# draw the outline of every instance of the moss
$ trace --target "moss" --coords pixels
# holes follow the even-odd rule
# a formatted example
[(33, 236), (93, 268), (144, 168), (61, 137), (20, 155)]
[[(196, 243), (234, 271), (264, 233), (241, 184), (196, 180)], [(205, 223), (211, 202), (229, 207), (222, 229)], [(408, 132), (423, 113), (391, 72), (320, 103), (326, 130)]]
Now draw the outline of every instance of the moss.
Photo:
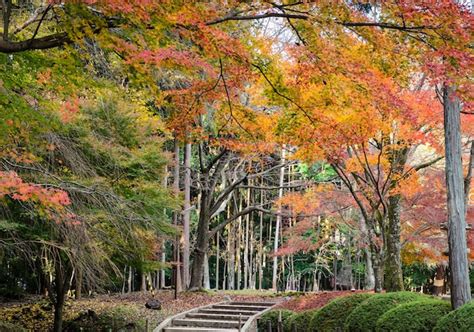
[(436, 332), (467, 332), (474, 331), (474, 300), (473, 302), (468, 303), (453, 311), (439, 319), (433, 331)]
[(0, 332), (13, 332), (11, 331), (20, 332), (25, 332), (28, 331), (21, 326), (8, 322), (0, 321)]
[(374, 294), (363, 293), (337, 298), (331, 301), (317, 312), (313, 317), (310, 324), (311, 328), (311, 331), (325, 331), (329, 332), (343, 330), (344, 324), (347, 318), (354, 309), (361, 303), (373, 295)]
[(379, 332), (389, 331), (394, 332), (403, 332), (407, 331), (426, 332), (432, 331), (439, 319), (448, 313), (451, 309), (450, 303), (436, 299), (424, 299), (422, 300), (401, 304), (383, 314), (377, 322), (376, 331)]
[(89, 331), (98, 331), (102, 332), (115, 331), (126, 331), (135, 332), (144, 331), (145, 325), (143, 321), (138, 319), (138, 310), (132, 307), (126, 306), (118, 306), (102, 313), (98, 314), (92, 311), (84, 312), (75, 319), (64, 323), (64, 332)]
[(313, 317), (318, 310), (310, 310), (308, 311), (304, 311), (299, 313), (295, 313), (290, 316), (285, 322), (284, 329), (284, 331), (290, 332), (294, 331), (301, 332), (312, 331), (310, 328), (310, 323)]
[(258, 323), (258, 329), (262, 331), (267, 331), (269, 322), (271, 322), (272, 330), (273, 331), (277, 331), (278, 325), (278, 321), (280, 313), (281, 313), (282, 320), (283, 326), (285, 325), (287, 320), (294, 314), (294, 312), (289, 310), (283, 309), (279, 309), (277, 310), (272, 310), (265, 313), (259, 318)]
[(344, 327), (344, 331), (353, 332), (362, 332), (375, 331), (377, 321), (384, 313), (400, 304), (423, 299), (429, 297), (418, 293), (404, 292), (393, 292), (395, 293), (378, 294), (371, 297), (357, 306), (347, 318)]

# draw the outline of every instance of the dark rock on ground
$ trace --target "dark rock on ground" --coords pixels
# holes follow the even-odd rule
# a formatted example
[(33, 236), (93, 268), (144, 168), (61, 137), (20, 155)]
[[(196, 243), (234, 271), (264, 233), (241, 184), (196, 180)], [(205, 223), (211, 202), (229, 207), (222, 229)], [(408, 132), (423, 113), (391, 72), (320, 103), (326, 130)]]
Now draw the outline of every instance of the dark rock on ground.
[(150, 299), (152, 300), (148, 300), (145, 305), (146, 308), (154, 310), (161, 310), (161, 302), (159, 300), (155, 299)]

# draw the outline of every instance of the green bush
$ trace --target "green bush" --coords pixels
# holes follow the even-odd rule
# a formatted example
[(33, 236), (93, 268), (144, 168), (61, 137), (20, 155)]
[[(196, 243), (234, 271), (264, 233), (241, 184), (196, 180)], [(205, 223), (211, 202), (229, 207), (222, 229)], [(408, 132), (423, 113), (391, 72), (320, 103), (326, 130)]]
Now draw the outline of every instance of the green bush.
[(276, 310), (272, 310), (265, 313), (258, 319), (258, 329), (262, 331), (267, 331), (268, 323), (270, 320), (272, 328), (272, 331), (277, 331), (278, 325), (279, 314), (281, 311), (282, 322), (285, 327), (285, 325), (287, 320), (292, 316), (294, 312), (289, 310), (283, 309), (278, 309)]
[(11, 331), (20, 332), (25, 332), (28, 331), (21, 326), (8, 322), (0, 321), (0, 332), (13, 332)]
[(436, 299), (424, 299), (422, 300), (401, 304), (383, 314), (377, 322), (376, 329), (377, 332), (391, 331), (392, 332), (404, 332), (408, 331), (425, 332), (423, 331), (430, 332), (434, 328), (438, 320), (451, 311), (451, 306), (449, 302)]
[(145, 322), (139, 318), (139, 313), (137, 309), (133, 307), (123, 306), (118, 306), (98, 314), (92, 311), (88, 311), (81, 314), (75, 319), (64, 323), (64, 331), (68, 332), (91, 331), (110, 332), (108, 331), (117, 332), (125, 331), (130, 332), (140, 332), (145, 330)]
[(473, 301), (453, 311), (443, 317), (439, 319), (433, 331), (436, 332), (467, 332), (474, 331), (474, 301)]
[(346, 320), (350, 313), (361, 303), (374, 295), (367, 293), (363, 293), (337, 298), (331, 301), (319, 310), (313, 317), (310, 324), (311, 328), (311, 331), (325, 332), (342, 331)]
[(310, 326), (311, 319), (318, 310), (309, 310), (304, 312), (296, 313), (292, 314), (285, 322), (284, 329), (284, 331), (291, 332), (295, 331), (300, 332), (302, 332), (311, 331)]
[(377, 321), (384, 313), (400, 304), (422, 299), (430, 297), (418, 293), (404, 292), (393, 292), (395, 293), (378, 294), (374, 295), (357, 306), (347, 318), (344, 327), (344, 331), (353, 332), (362, 332), (375, 331)]

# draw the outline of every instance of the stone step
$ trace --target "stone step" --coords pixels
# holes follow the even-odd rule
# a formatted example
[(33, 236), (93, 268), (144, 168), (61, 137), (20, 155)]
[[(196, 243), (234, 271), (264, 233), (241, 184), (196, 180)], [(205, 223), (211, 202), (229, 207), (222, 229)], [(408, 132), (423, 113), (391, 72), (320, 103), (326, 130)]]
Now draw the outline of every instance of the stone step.
[[(239, 328), (239, 321), (221, 320), (200, 319), (186, 318), (181, 319), (174, 319), (172, 322), (173, 326), (177, 326), (200, 327), (223, 328)], [(242, 325), (245, 323), (243, 322), (240, 324)]]
[(255, 306), (263, 306), (270, 307), (276, 304), (277, 303), (267, 302), (249, 302), (241, 301), (237, 301), (235, 302), (231, 302), (227, 304), (234, 305), (238, 305)]
[(256, 314), (258, 311), (247, 310), (229, 309), (210, 308), (206, 308), (204, 309), (200, 309), (199, 308), (198, 313), (220, 314), (228, 314), (235, 315), (240, 313), (240, 314), (248, 316), (252, 316)]
[[(194, 313), (195, 312), (186, 314), (186, 318), (191, 318), (208, 319), (229, 320), (233, 320), (238, 321), (239, 319), (239, 313), (226, 314), (218, 313), (198, 313), (200, 312)], [(240, 314), (240, 318), (242, 322), (243, 322), (249, 319), (251, 315), (244, 315)]]
[(168, 327), (164, 328), (163, 332), (195, 332), (193, 331), (200, 332), (237, 332), (240, 330), (236, 329), (227, 329), (211, 328), (191, 327), (179, 326), (176, 326), (172, 327)]
[(228, 309), (240, 311), (252, 311), (256, 313), (263, 310), (265, 310), (269, 307), (263, 306), (255, 306), (239, 305), (224, 304), (220, 305), (215, 305), (211, 307), (214, 309)]

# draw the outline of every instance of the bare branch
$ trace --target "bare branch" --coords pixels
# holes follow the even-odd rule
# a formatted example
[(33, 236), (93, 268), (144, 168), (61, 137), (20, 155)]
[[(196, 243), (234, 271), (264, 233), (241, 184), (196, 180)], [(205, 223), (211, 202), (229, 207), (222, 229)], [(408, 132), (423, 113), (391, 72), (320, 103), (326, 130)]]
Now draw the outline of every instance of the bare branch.
[(208, 22), (205, 24), (209, 26), (229, 21), (257, 20), (274, 17), (277, 18), (302, 19), (305, 20), (309, 18), (309, 16), (305, 14), (294, 14), (286, 13), (268, 12), (266, 13), (253, 15), (239, 16), (238, 14), (232, 13), (223, 17)]

